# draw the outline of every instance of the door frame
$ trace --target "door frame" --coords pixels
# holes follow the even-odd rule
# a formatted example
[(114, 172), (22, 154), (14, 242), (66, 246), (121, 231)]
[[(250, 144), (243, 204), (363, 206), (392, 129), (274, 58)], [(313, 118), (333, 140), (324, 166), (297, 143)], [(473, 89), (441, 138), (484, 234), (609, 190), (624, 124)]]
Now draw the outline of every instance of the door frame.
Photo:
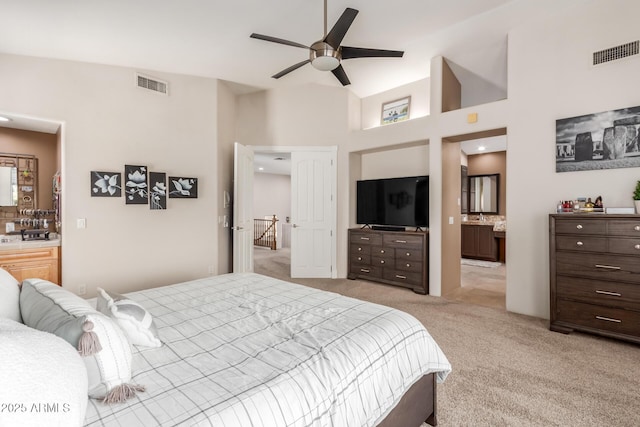
[(331, 219), (331, 226), (333, 231), (331, 237), (331, 278), (335, 279), (337, 277), (337, 177), (338, 173), (337, 160), (337, 156), (338, 146), (255, 146), (246, 146), (253, 149), (254, 153), (282, 153), (305, 152), (327, 152), (332, 153), (333, 173), (331, 186), (332, 196)]

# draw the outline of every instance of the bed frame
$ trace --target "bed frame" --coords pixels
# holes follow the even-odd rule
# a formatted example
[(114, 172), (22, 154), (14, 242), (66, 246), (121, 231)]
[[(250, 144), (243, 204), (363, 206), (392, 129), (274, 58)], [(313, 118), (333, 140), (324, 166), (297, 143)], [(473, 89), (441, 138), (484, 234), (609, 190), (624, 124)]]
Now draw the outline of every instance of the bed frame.
[(425, 422), (433, 426), (437, 426), (437, 408), (436, 399), (437, 395), (436, 374), (432, 373), (424, 376), (410, 387), (408, 391), (404, 394), (400, 401), (383, 420), (378, 426), (379, 427), (412, 426), (419, 427)]

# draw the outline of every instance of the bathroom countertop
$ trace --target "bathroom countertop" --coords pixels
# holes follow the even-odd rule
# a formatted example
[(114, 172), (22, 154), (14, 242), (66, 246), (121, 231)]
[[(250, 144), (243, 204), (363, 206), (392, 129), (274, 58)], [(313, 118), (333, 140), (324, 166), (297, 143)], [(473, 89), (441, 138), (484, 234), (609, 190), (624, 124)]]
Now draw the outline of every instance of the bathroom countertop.
[[(59, 237), (53, 238), (49, 240), (36, 240), (22, 241), (21, 239), (14, 236), (9, 237), (16, 239), (9, 242), (4, 242), (0, 243), (0, 251), (11, 250), (34, 249), (39, 248), (60, 246), (61, 242)], [(6, 238), (8, 236), (2, 236), (2, 238)]]

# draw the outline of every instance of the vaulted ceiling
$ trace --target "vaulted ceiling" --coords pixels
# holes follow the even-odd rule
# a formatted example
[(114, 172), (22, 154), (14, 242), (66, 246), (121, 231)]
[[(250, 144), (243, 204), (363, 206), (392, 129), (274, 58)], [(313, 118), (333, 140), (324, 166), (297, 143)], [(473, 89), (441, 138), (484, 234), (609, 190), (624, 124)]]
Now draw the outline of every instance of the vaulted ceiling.
[[(303, 67), (278, 80), (269, 76), (308, 58), (307, 50), (248, 38), (254, 32), (309, 45), (323, 37), (323, 0), (180, 0), (110, 0), (37, 0), (21, 1), (1, 0), (2, 20), (0, 27), (0, 52), (6, 53), (107, 64), (217, 78), (239, 83), (235, 90), (251, 90), (312, 82), (337, 86), (341, 85), (331, 73), (319, 71), (310, 66)], [(345, 60), (342, 64), (352, 83), (348, 88), (361, 98), (429, 76), (430, 58), (443, 53), (454, 63), (454, 70), (463, 80), (466, 73), (490, 85), (506, 90), (506, 34), (513, 23), (529, 12), (526, 7), (513, 7), (518, 3), (533, 3), (528, 0), (412, 0), (377, 1), (356, 0), (328, 0), (328, 24), (329, 30), (347, 7), (358, 9), (359, 13), (343, 41), (344, 45), (406, 51), (403, 58), (374, 58)], [(459, 37), (468, 37), (469, 27), (478, 33), (471, 42), (457, 43)]]

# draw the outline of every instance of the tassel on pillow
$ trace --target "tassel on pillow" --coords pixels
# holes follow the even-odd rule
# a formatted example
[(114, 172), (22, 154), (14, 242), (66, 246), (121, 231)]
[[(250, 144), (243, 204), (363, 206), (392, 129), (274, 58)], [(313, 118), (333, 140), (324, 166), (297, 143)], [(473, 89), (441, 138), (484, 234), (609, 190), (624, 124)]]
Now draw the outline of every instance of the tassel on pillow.
[(81, 356), (89, 356), (97, 353), (101, 351), (102, 349), (98, 336), (93, 330), (94, 324), (89, 320), (85, 320), (82, 327), (84, 331), (80, 337), (78, 344), (78, 351)]
[(105, 404), (121, 403), (136, 395), (136, 392), (143, 392), (147, 389), (143, 386), (135, 384), (121, 384), (111, 389), (107, 395), (101, 401)]

